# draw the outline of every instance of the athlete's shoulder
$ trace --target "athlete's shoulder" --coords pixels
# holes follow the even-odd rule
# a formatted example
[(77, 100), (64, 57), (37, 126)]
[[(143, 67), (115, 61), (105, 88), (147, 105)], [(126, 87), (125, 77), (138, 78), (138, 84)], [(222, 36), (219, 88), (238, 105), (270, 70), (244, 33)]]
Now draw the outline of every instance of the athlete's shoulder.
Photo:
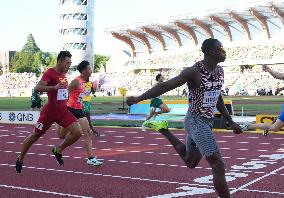
[(194, 75), (200, 73), (200, 68), (198, 67), (198, 63), (195, 63), (194, 65), (186, 67), (182, 72), (187, 74)]

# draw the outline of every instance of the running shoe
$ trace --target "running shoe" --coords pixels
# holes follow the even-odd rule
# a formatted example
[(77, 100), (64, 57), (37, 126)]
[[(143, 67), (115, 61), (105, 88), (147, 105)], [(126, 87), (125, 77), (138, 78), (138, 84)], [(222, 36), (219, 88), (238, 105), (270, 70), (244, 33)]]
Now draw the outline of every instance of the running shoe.
[(151, 128), (157, 131), (161, 130), (162, 129), (168, 129), (168, 122), (166, 121), (148, 121), (150, 120), (146, 121), (141, 125), (146, 128), (146, 127)]
[(250, 124), (247, 122), (245, 123), (240, 124), (241, 129), (244, 131), (248, 131), (249, 127)]
[(96, 157), (92, 157), (94, 158), (88, 158), (87, 160), (87, 164), (90, 165), (96, 166), (100, 166), (104, 163), (96, 159)]
[(62, 154), (61, 154), (58, 152), (56, 147), (54, 147), (53, 149), (52, 147), (52, 152), (54, 155), (59, 165), (62, 166), (64, 165), (64, 162), (62, 158)]
[(22, 171), (22, 169), (23, 163), (18, 160), (20, 159), (17, 159), (15, 167), (15, 169), (17, 173), (21, 173)]
[(263, 132), (263, 136), (267, 137), (269, 130), (264, 130)]

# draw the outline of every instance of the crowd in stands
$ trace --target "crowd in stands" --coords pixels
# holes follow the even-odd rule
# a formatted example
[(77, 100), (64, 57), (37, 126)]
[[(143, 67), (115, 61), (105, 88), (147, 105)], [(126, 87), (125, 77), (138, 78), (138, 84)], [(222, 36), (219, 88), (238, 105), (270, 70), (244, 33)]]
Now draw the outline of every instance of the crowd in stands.
[(6, 96), (19, 96), (26, 95), (26, 91), (30, 90), (30, 92), (38, 81), (40, 79), (33, 73), (5, 73), (1, 75), (0, 76), (0, 91), (1, 95)]
[[(164, 76), (165, 80), (172, 78), (179, 74), (184, 67), (190, 66), (195, 62), (202, 59), (202, 52), (198, 49), (184, 52), (178, 50), (174, 51), (168, 51), (158, 54), (154, 54), (138, 58), (131, 59), (128, 64), (134, 68), (126, 73), (108, 73), (92, 74), (91, 81), (97, 80), (99, 85), (99, 91), (104, 95), (119, 95), (119, 88), (124, 87), (128, 90), (128, 94), (140, 94), (149, 89), (155, 85), (155, 77), (159, 72)], [(243, 46), (226, 47), (227, 61), (235, 64), (230, 64), (230, 66), (224, 67), (225, 73), (225, 81), (223, 95), (269, 95), (274, 94), (275, 89), (279, 88), (284, 86), (283, 82), (275, 79), (269, 74), (262, 71), (261, 66), (255, 66), (251, 64), (244, 66), (246, 62), (258, 62), (270, 60), (277, 60), (284, 57), (284, 48), (283, 44), (277, 43), (272, 44), (250, 44)], [(0, 96), (17, 96), (26, 95), (26, 92), (30, 93), (40, 78), (32, 73), (5, 73), (0, 76)], [(170, 95), (175, 95), (184, 96), (188, 93), (186, 85), (167, 93)], [(277, 64), (272, 66), (275, 71), (284, 72), (283, 64)], [(67, 75), (69, 82), (80, 74), (77, 73)]]
[[(243, 46), (239, 46), (227, 47), (225, 48), (227, 56), (227, 63), (242, 64), (248, 62), (258, 62), (264, 60), (270, 60), (274, 59), (283, 58), (284, 54), (284, 44), (275, 43), (271, 44), (251, 44)], [(171, 51), (160, 53), (155, 53), (145, 57), (141, 56), (142, 57), (133, 58), (129, 63), (130, 66), (140, 67), (151, 66), (156, 67), (167, 68), (171, 68), (179, 66), (183, 66), (185, 64), (192, 64), (197, 61), (203, 59), (203, 54), (200, 49), (193, 49), (185, 52), (176, 50), (175, 51)]]

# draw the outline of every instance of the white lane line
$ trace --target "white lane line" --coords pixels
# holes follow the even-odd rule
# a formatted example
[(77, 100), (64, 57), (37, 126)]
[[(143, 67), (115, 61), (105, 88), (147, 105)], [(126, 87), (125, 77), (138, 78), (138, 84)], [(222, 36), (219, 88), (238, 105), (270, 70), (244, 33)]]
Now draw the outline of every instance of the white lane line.
[(276, 192), (270, 191), (256, 190), (246, 189), (242, 189), (241, 191), (256, 192), (262, 193), (275, 194), (284, 195), (284, 192)]
[(263, 152), (267, 152), (269, 150), (258, 150), (256, 151)]
[(284, 168), (284, 166), (281, 167), (272, 171), (271, 172), (264, 175), (258, 178), (256, 178), (256, 179), (249, 182), (237, 188), (230, 193), (233, 194), (251, 185), (252, 184), (253, 184), (265, 178), (278, 172), (279, 171), (283, 170)]
[(38, 189), (27, 188), (15, 186), (7, 185), (0, 184), (0, 187), (5, 188), (10, 188), (20, 190), (22, 190), (36, 192), (48, 194), (50, 194), (62, 196), (66, 196), (80, 198), (91, 198), (93, 197), (83, 196), (77, 195), (64, 193), (49, 191)]
[(262, 143), (258, 143), (261, 145), (270, 145), (272, 143), (266, 142)]
[(283, 140), (284, 138), (271, 138), (274, 140)]
[(13, 128), (23, 129), (27, 127), (25, 127), (15, 127)]
[(29, 131), (19, 131), (17, 132), (24, 133), (32, 133)]
[[(106, 177), (110, 177), (124, 179), (136, 180), (143, 181), (153, 182), (162, 183), (166, 183), (182, 185), (199, 186), (214, 188), (214, 187), (209, 185), (193, 184), (180, 182), (168, 181), (159, 180), (153, 179), (143, 178), (131, 177), (127, 176), (109, 175), (111, 174), (106, 175), (98, 173), (79, 172), (77, 171), (67, 170), (57, 169), (37, 167), (32, 167), (24, 166), (24, 168), (31, 169), (41, 170), (53, 172), (60, 172), (78, 174), (85, 175), (89, 175)], [(13, 167), (16, 165), (6, 164), (0, 164), (0, 166), (6, 166)], [(138, 163), (140, 162), (135, 162)]]
[(0, 130), (2, 132), (8, 132), (10, 130)]
[(242, 151), (246, 151), (250, 149), (236, 149)]
[(250, 142), (238, 142), (236, 143), (244, 144), (248, 144)]
[(258, 139), (260, 137), (256, 137), (255, 136), (251, 137), (246, 137), (249, 139)]
[(115, 133), (117, 131), (104, 131), (105, 134), (105, 132), (108, 133)]

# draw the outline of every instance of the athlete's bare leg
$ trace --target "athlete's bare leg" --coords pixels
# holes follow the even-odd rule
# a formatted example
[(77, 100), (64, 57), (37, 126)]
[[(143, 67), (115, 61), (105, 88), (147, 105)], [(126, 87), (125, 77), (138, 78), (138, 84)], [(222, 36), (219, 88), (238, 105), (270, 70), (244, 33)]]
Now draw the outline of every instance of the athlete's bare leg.
[(149, 114), (146, 118), (146, 121), (151, 119), (155, 114), (156, 108), (152, 107), (150, 109), (150, 113)]
[(81, 136), (81, 128), (79, 122), (75, 122), (73, 123), (67, 127), (67, 129), (69, 132), (62, 143), (57, 147), (57, 151), (60, 153), (69, 146), (76, 142)]
[(23, 163), (25, 156), (28, 151), (34, 142), (35, 143), (43, 134), (35, 132), (35, 129), (32, 134), (31, 134), (24, 140), (21, 152), (19, 156), (18, 155), (18, 160), (22, 163)]

